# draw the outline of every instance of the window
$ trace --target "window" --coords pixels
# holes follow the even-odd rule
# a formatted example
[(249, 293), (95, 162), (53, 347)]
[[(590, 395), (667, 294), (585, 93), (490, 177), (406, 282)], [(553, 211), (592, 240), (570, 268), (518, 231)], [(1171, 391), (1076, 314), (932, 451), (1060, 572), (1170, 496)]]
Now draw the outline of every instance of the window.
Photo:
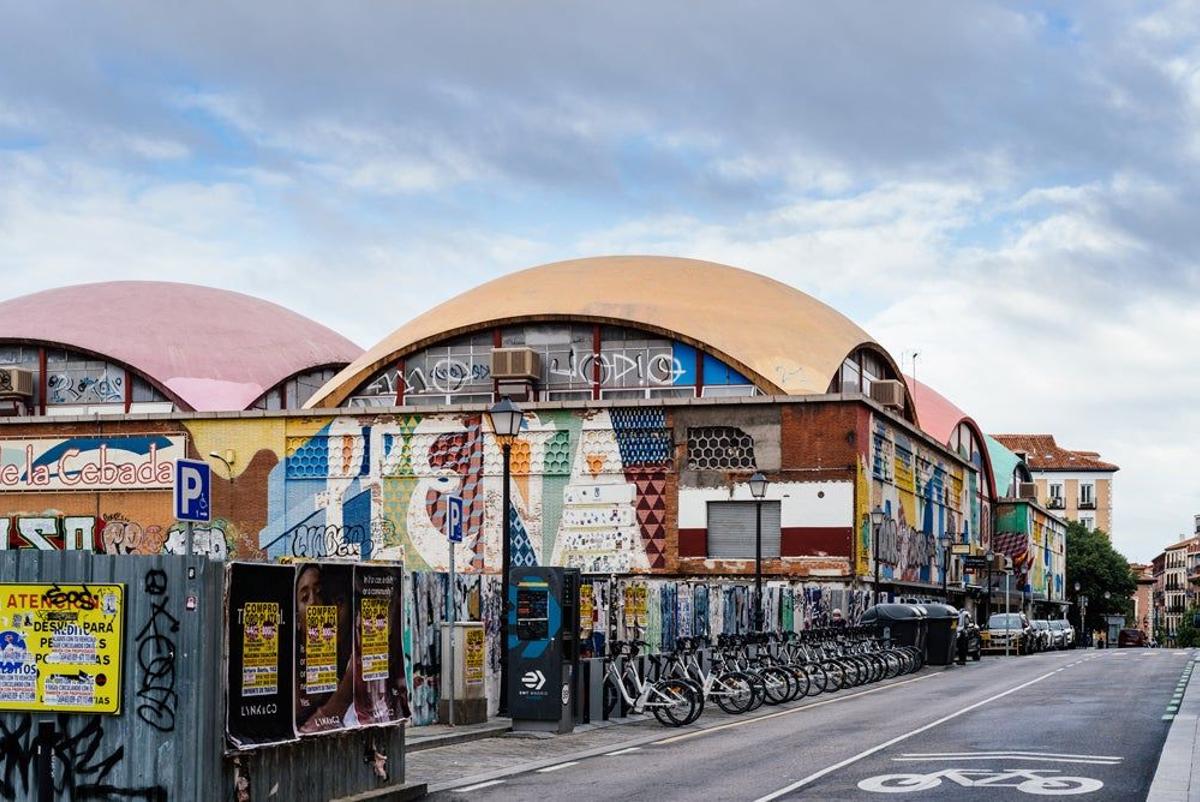
[(1059, 499), (1062, 497), (1063, 487), (1062, 483), (1053, 483), (1049, 485), (1049, 495), (1051, 499)]
[(1079, 490), (1079, 503), (1082, 508), (1093, 508), (1095, 504), (1094, 495), (1094, 485), (1091, 483), (1081, 483)]
[(1095, 525), (1094, 517), (1090, 516), (1081, 516), (1080, 521), (1087, 530), (1090, 531), (1094, 529)]
[[(754, 559), (756, 546), (756, 503), (751, 501), (731, 501), (727, 502), (709, 502), (707, 506), (708, 539), (708, 557), (728, 559)], [(781, 526), (781, 501), (762, 501), (762, 558), (778, 558), (780, 554)]]

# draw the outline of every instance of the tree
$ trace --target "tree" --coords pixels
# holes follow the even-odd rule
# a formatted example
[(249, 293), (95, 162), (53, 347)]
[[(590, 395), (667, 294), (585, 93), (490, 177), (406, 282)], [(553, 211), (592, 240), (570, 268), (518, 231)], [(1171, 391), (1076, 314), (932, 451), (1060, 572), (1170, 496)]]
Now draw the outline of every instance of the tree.
[[(1089, 632), (1099, 629), (1106, 629), (1105, 615), (1129, 615), (1132, 611), (1131, 597), (1137, 589), (1136, 577), (1130, 569), (1127, 559), (1113, 547), (1107, 534), (1101, 530), (1089, 530), (1079, 522), (1068, 522), (1066, 536), (1066, 585), (1069, 598), (1077, 604), (1079, 595), (1088, 596), (1087, 615), (1084, 631)], [(1078, 593), (1074, 589), (1076, 581), (1080, 586)], [(1110, 599), (1103, 598), (1106, 590)], [(1075, 616), (1078, 621), (1078, 608)]]
[(1200, 632), (1194, 625), (1194, 616), (1200, 613), (1200, 608), (1194, 607), (1190, 607), (1182, 617), (1176, 632), (1175, 641), (1176, 646), (1182, 648), (1189, 648), (1200, 644)]

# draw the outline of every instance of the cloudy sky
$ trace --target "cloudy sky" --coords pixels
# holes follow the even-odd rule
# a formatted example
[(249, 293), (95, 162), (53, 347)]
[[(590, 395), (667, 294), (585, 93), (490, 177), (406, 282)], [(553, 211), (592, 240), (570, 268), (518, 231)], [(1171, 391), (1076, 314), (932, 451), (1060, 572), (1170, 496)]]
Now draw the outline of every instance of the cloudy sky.
[[(1200, 8), (1197, 3), (1036, 5), (1026, 3), (564, 2), (257, 2), (181, 4), (0, 3), (0, 298), (67, 283), (118, 278), (171, 279), (227, 287), (273, 299), (368, 344), (433, 303), (505, 271), (560, 258), (622, 252), (677, 254), (727, 262), (777, 277), (840, 308), (862, 325), (918, 373), (993, 431), (1055, 432), (1065, 446), (1095, 450), (1119, 464), (1114, 541), (1130, 558), (1147, 559), (1187, 529), (1200, 506), (1195, 459), (1200, 436)], [(98, 309), (95, 325), (120, 325)]]

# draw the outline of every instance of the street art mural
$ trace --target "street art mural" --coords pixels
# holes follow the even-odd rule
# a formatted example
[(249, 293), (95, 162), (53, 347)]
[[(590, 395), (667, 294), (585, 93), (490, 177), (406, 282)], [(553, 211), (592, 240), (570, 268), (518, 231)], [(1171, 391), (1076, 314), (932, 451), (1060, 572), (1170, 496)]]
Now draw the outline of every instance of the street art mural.
[(973, 491), (967, 476), (973, 474), (882, 419), (876, 418), (872, 422), (869, 460), (858, 465), (858, 552), (855, 562), (857, 575), (865, 578), (873, 573), (874, 546), (870, 512), (877, 507), (884, 512), (884, 522), (877, 532), (880, 575), (887, 580), (910, 583), (941, 584), (943, 567), (947, 564), (940, 539), (949, 535), (954, 542), (978, 542), (978, 526), (972, 527), (969, 523), (978, 505), (972, 506)]
[(993, 536), (993, 549), (1011, 558), (1014, 566), (1013, 584), (1016, 588), (1036, 600), (1061, 601), (1065, 599), (1065, 524), (1030, 503), (1020, 501), (1008, 501), (997, 504), (996, 530)]

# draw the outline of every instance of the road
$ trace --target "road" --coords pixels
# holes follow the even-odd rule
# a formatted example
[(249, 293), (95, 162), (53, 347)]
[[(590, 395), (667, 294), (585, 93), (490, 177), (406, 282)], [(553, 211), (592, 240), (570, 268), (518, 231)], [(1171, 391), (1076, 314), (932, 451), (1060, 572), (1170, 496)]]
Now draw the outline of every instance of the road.
[[(920, 798), (998, 800), (1069, 794), (1087, 800), (1140, 800), (1146, 796), (1170, 722), (1163, 715), (1194, 655), (1180, 650), (1110, 650), (1059, 652), (1018, 658), (986, 657), (980, 664), (931, 670), (887, 684), (817, 697), (758, 718), (730, 717), (707, 731), (650, 730), (647, 725), (608, 728), (602, 742), (581, 735), (576, 753), (553, 751), (548, 743), (497, 744), (494, 748), (526, 748), (531, 760), (549, 755), (552, 763), (432, 796), (444, 800), (579, 800), (598, 796), (606, 800), (747, 800)], [(429, 751), (423, 760), (453, 759), (454, 748), (469, 754), (470, 744)], [(626, 730), (624, 736), (634, 747), (619, 743), (612, 730)]]

